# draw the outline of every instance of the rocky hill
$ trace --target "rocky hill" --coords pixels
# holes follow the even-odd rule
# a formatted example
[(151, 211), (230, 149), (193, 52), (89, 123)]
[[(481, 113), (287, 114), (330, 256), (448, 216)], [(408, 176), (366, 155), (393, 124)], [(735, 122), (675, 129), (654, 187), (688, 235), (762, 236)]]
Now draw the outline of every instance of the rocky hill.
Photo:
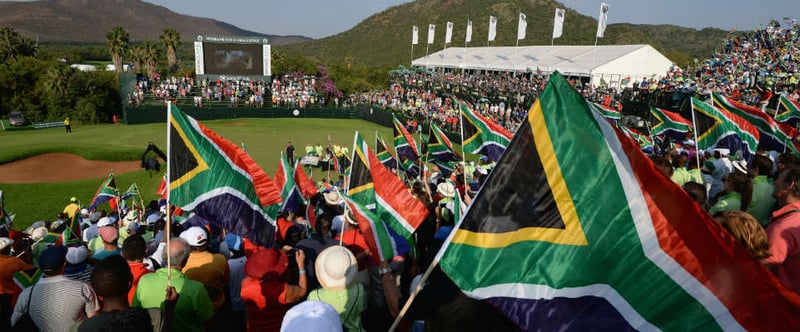
[(178, 14), (165, 7), (138, 0), (41, 0), (26, 2), (0, 2), (0, 26), (11, 26), (25, 36), (35, 39), (38, 34), (41, 42), (105, 42), (107, 32), (117, 25), (124, 27), (129, 33), (132, 41), (157, 40), (164, 29), (171, 28), (180, 32), (183, 41), (189, 41), (199, 34), (212, 34), (238, 36), (258, 36), (270, 38), (272, 45), (284, 45), (311, 39), (303, 36), (275, 36), (244, 30), (230, 24), (206, 18), (202, 18)]

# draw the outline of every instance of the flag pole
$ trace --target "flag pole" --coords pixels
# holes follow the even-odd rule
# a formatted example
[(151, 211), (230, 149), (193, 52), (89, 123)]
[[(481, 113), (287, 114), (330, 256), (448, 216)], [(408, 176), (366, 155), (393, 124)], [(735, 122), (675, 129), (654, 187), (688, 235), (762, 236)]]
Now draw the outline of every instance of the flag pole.
[(413, 59), (414, 49), (414, 45), (412, 42), (411, 47), (411, 51), (410, 66), (413, 66)]
[[(692, 101), (693, 97), (690, 97), (690, 102), (692, 102), (692, 120), (693, 124), (692, 124), (694, 132), (695, 146), (698, 150), (699, 148), (698, 136), (697, 134), (696, 117), (695, 110), (693, 105), (693, 101)], [(700, 168), (700, 164), (699, 153), (696, 153), (696, 161), (698, 169)], [(713, 97), (712, 100), (713, 102)]]
[(464, 171), (465, 192), (465, 196), (467, 190), (466, 190), (468, 185), (466, 182), (466, 158), (464, 150), (463, 131), (463, 115), (461, 114), (461, 110), (460, 101), (459, 103), (458, 109), (459, 111), (459, 119), (460, 131), (461, 145), (462, 159), (464, 162), (464, 166), (465, 172)]
[[(430, 152), (428, 144), (432, 130), (432, 123), (433, 122), (429, 123), (428, 139), (429, 140), (424, 142), (425, 144), (426, 152), (424, 158), (423, 167), (421, 167), (421, 175), (423, 183), (424, 184), (426, 184), (426, 174), (425, 167), (428, 163)], [(421, 142), (422, 140), (421, 132), (419, 134)]]
[(780, 97), (779, 95), (778, 105), (773, 113), (773, 119), (777, 120), (777, 115), (779, 112), (779, 110), (783, 105), (787, 112), (788, 111), (789, 111), (783, 104), (780, 99)]
[(172, 274), (170, 245), (171, 227), (171, 217), (170, 194), (171, 189), (170, 186), (171, 179), (169, 178), (171, 166), (170, 159), (171, 161), (171, 130), (170, 130), (172, 115), (172, 105), (171, 101), (167, 101), (168, 110), (167, 125), (167, 159), (166, 174), (167, 178), (166, 185), (166, 220), (164, 233), (161, 238), (166, 240), (166, 249), (167, 253), (166, 257), (167, 269), (167, 286), (171, 288), (171, 278)]
[[(348, 205), (349, 204), (345, 203), (343, 220), (342, 221), (342, 233), (338, 235), (340, 236), (339, 245), (342, 246), (343, 244), (343, 238), (344, 238), (343, 234), (346, 229), (348, 223), (347, 219), (349, 215), (348, 209)], [(358, 131), (355, 131), (354, 135), (353, 148), (351, 154), (351, 162), (355, 160), (356, 156), (357, 143)], [(349, 177), (345, 184), (345, 193), (349, 192), (349, 184), (350, 180)], [(377, 136), (377, 130), (376, 133)]]

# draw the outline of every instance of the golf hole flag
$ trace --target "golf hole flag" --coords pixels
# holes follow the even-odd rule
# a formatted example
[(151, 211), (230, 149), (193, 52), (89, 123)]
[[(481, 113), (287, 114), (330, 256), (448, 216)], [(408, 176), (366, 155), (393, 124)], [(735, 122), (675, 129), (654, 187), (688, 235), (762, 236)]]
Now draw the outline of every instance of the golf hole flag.
[(248, 238), (258, 245), (271, 246), (274, 241), (275, 231), (275, 221), (264, 212), (264, 207), (281, 202), (281, 194), (275, 184), (247, 153), (234, 143), (227, 140), (170, 104), (168, 108), (169, 112), (168, 156), (169, 164), (169, 203), (188, 211), (194, 212), (197, 216), (233, 233)]
[(490, 302), (525, 330), (555, 331), (642, 330), (649, 331), (800, 330), (800, 297), (786, 288), (763, 266), (751, 257), (723, 228), (655, 167), (636, 145), (617, 131), (583, 99), (561, 75), (556, 73), (550, 79), (546, 89), (528, 113), (528, 117), (449, 239), (439, 257), (442, 270), (469, 296)]

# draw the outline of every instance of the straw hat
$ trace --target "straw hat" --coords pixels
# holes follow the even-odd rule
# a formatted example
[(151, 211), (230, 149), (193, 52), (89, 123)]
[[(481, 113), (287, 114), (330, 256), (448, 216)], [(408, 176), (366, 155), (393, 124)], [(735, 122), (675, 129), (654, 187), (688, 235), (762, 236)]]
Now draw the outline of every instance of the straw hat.
[(437, 187), (437, 192), (443, 196), (449, 198), (451, 198), (455, 196), (455, 188), (453, 184), (449, 182), (442, 182), (444, 183), (440, 183)]
[(746, 174), (748, 173), (747, 166), (747, 161), (745, 160), (737, 160), (732, 162), (733, 167), (738, 171), (744, 174)]
[(317, 278), (320, 283), (325, 289), (334, 290), (341, 290), (346, 289), (353, 279), (357, 271), (357, 262), (353, 253), (344, 246), (333, 246), (323, 250), (318, 256), (315, 262), (315, 270)]
[(332, 192), (325, 193), (324, 196), (325, 200), (328, 205), (339, 205), (343, 203), (344, 201), (339, 192), (337, 191), (330, 191)]

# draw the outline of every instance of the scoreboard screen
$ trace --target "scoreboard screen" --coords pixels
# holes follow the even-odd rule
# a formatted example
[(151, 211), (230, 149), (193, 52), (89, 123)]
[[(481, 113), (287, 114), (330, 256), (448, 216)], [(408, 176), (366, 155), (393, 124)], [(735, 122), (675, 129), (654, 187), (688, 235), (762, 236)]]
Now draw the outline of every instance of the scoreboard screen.
[(248, 44), (226, 44), (206, 43), (203, 50), (206, 63), (205, 68), (207, 74), (238, 75), (261, 75), (263, 71), (262, 56), (262, 45)]
[(255, 37), (232, 37), (198, 36), (195, 46), (195, 63), (197, 75), (234, 77), (239, 76), (271, 76), (270, 59), (270, 46), (265, 38)]

